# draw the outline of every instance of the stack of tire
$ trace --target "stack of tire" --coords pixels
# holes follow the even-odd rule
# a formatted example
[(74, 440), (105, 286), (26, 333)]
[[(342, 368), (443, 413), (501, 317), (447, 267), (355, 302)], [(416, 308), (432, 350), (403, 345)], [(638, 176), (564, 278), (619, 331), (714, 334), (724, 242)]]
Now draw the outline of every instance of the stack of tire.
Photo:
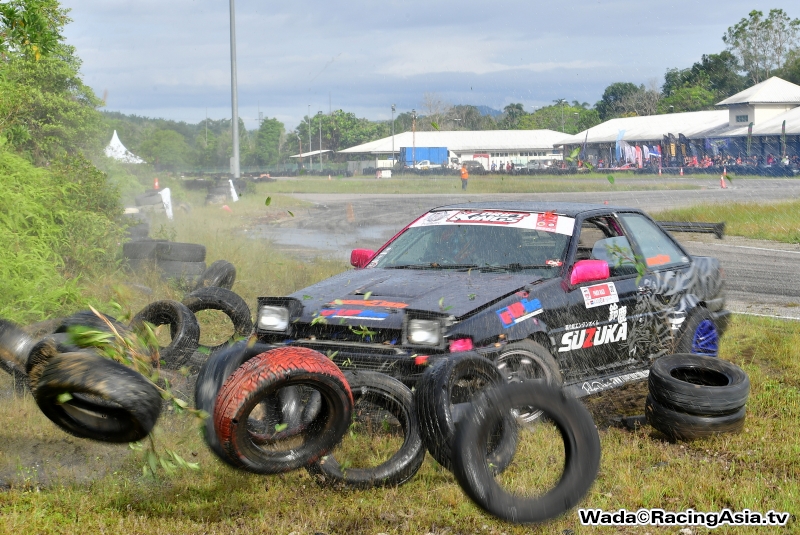
[(198, 244), (175, 242), (160, 240), (143, 239), (129, 242), (123, 244), (123, 255), (130, 270), (134, 272), (145, 270), (157, 269), (165, 280), (175, 280), (181, 287), (189, 289), (196, 287), (203, 277), (206, 270), (205, 258), (206, 254), (205, 246)]
[(144, 193), (135, 197), (135, 203), (138, 208), (140, 213), (165, 213), (165, 208), (163, 204), (163, 200), (158, 190), (152, 189), (153, 190), (148, 190)]
[(715, 357), (681, 353), (658, 358), (652, 365), (648, 381), (649, 391), (645, 407), (645, 416), (650, 425), (673, 440), (689, 440), (731, 432), (739, 432), (743, 428), (750, 385), (746, 372), (734, 364)]
[(137, 211), (138, 212), (126, 213), (125, 218), (129, 221), (129, 225), (126, 230), (127, 236), (129, 240), (139, 240), (148, 238), (150, 229), (150, 227), (145, 215)]

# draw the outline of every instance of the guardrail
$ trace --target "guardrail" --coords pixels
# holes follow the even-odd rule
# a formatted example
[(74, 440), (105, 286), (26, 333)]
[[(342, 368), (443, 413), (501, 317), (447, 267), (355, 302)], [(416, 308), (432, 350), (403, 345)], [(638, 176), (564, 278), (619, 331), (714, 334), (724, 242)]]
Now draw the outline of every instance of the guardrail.
[(665, 230), (672, 232), (708, 233), (714, 234), (717, 239), (722, 239), (725, 231), (725, 222), (715, 223), (687, 222), (656, 221)]

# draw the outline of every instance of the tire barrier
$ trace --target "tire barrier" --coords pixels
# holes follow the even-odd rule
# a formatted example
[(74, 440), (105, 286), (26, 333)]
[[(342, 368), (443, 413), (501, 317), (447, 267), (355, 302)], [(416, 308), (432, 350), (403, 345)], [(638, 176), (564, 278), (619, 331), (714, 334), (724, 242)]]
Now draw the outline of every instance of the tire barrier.
[(10, 374), (14, 381), (14, 390), (16, 394), (23, 394), (28, 381), (25, 369), (30, 351), (35, 344), (35, 340), (21, 329), (17, 324), (7, 320), (0, 319), (0, 369)]
[[(453, 473), (462, 489), (476, 505), (491, 515), (512, 523), (535, 523), (547, 521), (564, 513), (576, 505), (587, 494), (598, 474), (601, 455), (599, 435), (591, 416), (579, 401), (565, 395), (560, 389), (541, 381), (502, 384), (484, 391), (469, 407), (457, 428), (454, 443)], [(496, 472), (486, 455), (494, 430), (511, 415), (526, 410), (531, 406), (543, 414), (543, 418), (518, 431), (521, 438), (518, 445), (528, 448), (521, 454), (515, 446), (514, 462), (505, 471), (513, 473), (513, 477), (495, 476)], [(541, 491), (530, 492), (521, 488), (523, 484), (513, 478), (525, 479), (548, 467), (547, 455), (542, 448), (557, 442), (560, 437), (563, 442), (563, 465), (558, 461), (547, 469), (549, 477), (542, 482), (532, 479), (523, 483)], [(549, 472), (553, 469), (562, 472), (554, 477)]]
[(46, 417), (68, 433), (77, 437), (116, 443), (134, 442), (145, 438), (155, 425), (161, 409), (162, 399), (158, 390), (147, 378), (127, 367), (91, 351), (53, 354), (43, 365), (33, 393), (35, 401)]
[(143, 239), (123, 243), (123, 255), (130, 270), (135, 272), (145, 270), (158, 270), (164, 280), (171, 280), (176, 281), (178, 285), (187, 290), (195, 288), (206, 270), (205, 258), (206, 254), (206, 247), (199, 244), (175, 242), (164, 240)]
[(181, 303), (170, 300), (152, 302), (139, 312), (133, 319), (131, 323), (131, 329), (136, 330), (142, 329), (145, 321), (156, 326), (168, 324), (170, 328), (171, 343), (167, 346), (159, 348), (159, 356), (164, 362), (164, 366), (169, 369), (179, 369), (186, 365), (199, 345), (200, 327), (194, 313)]
[[(263, 474), (275, 474), (297, 469), (320, 458), (327, 453), (340, 441), (350, 424), (353, 401), (352, 393), (341, 371), (332, 361), (320, 353), (307, 348), (281, 347), (253, 357), (233, 373), (224, 383), (218, 394), (213, 414), (214, 426), (221, 448), (247, 471)], [(320, 410), (309, 424), (298, 433), (294, 428), (287, 433), (282, 425), (270, 427), (269, 414), (263, 414), (259, 420), (257, 413), (262, 411), (260, 405), (282, 389), (290, 386), (301, 386), (319, 392), (322, 401)]]
[(114, 317), (103, 314), (98, 315), (89, 309), (84, 311), (80, 311), (62, 320), (59, 325), (55, 328), (54, 333), (68, 333), (73, 327), (81, 327), (108, 332), (112, 332), (109, 324), (121, 335), (129, 332), (127, 327), (115, 319)]
[(649, 424), (674, 440), (689, 440), (729, 432), (739, 432), (744, 425), (746, 404), (750, 388), (749, 378), (745, 372), (735, 364), (713, 357), (690, 354), (676, 354), (658, 358), (652, 365), (648, 381), (648, 395), (645, 407), (645, 415)]
[(236, 269), (233, 264), (225, 260), (217, 260), (209, 266), (200, 278), (196, 289), (207, 287), (219, 287), (231, 290), (236, 278)]
[(50, 359), (60, 353), (76, 352), (81, 350), (69, 342), (71, 337), (68, 333), (59, 333), (47, 336), (35, 344), (30, 351), (25, 368), (29, 387), (32, 392), (36, 389), (39, 377), (40, 377), (45, 366)]
[[(452, 470), (453, 442), (456, 430), (456, 423), (476, 395), (486, 387), (504, 383), (504, 377), (495, 365), (490, 361), (475, 354), (465, 354), (460, 356), (443, 359), (428, 368), (417, 383), (414, 399), (423, 444), (436, 461), (448, 470)], [(495, 470), (500, 471), (510, 462), (516, 443), (515, 428), (510, 416), (508, 420), (499, 423), (487, 456)]]
[(237, 338), (243, 338), (249, 336), (253, 330), (253, 325), (249, 307), (243, 299), (233, 292), (224, 288), (208, 287), (195, 290), (186, 296), (181, 302), (194, 313), (205, 310), (219, 310), (229, 317), (233, 324), (234, 332), (231, 339), (215, 346), (199, 346), (211, 354), (230, 345)]
[[(381, 373), (368, 371), (345, 372), (345, 377), (350, 386), (354, 399), (353, 418), (349, 433), (354, 443), (349, 446), (349, 454), (361, 459), (374, 453), (376, 447), (386, 448), (393, 453), (387, 459), (366, 468), (357, 461), (355, 466), (346, 467), (331, 453), (305, 467), (319, 485), (325, 487), (345, 487), (361, 489), (376, 487), (398, 486), (410, 480), (417, 472), (423, 463), (425, 454), (413, 405), (413, 396), (411, 390), (397, 379)], [(382, 446), (375, 446), (374, 439), (382, 439)]]

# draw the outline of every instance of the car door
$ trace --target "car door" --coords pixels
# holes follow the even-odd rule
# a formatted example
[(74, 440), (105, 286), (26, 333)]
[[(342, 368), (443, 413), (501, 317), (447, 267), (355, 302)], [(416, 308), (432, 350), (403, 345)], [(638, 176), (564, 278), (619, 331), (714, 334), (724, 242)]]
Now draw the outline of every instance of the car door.
[(648, 217), (640, 213), (630, 212), (621, 212), (618, 217), (631, 241), (639, 262), (644, 265), (645, 272), (637, 284), (636, 302), (632, 313), (638, 318), (639, 323), (629, 342), (631, 350), (638, 354), (653, 356), (672, 352), (675, 338), (685, 320), (687, 312), (696, 304), (688, 293), (690, 279), (687, 275), (691, 267), (691, 258), (672, 237)]
[(608, 262), (610, 275), (608, 279), (569, 285), (569, 274), (563, 286), (566, 293), (566, 306), (559, 325), (553, 325), (552, 336), (556, 343), (557, 353), (569, 375), (576, 377), (609, 373), (634, 364), (639, 356), (631, 353), (628, 341), (633, 325), (632, 313), (637, 299), (637, 273), (633, 251), (621, 225), (611, 214), (584, 219), (579, 224), (580, 233), (574, 241), (568, 262), (573, 266), (577, 261), (594, 259)]

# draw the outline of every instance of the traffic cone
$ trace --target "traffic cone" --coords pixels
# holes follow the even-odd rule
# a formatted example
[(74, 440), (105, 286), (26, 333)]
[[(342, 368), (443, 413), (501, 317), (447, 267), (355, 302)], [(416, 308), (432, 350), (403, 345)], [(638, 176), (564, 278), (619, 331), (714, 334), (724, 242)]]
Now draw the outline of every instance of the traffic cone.
[(329, 173), (328, 180), (331, 180), (331, 176)]
[(724, 175), (721, 175), (720, 178), (720, 183), (721, 189), (726, 189), (726, 186), (725, 182)]
[(659, 167), (658, 174), (660, 176), (662, 176), (662, 169), (663, 168)]
[(683, 169), (681, 166), (680, 171), (680, 176), (684, 176)]
[(157, 190), (159, 189), (159, 184), (158, 179), (156, 176), (154, 179), (154, 189)]
[(726, 167), (723, 167), (723, 176), (727, 176), (727, 172)]

